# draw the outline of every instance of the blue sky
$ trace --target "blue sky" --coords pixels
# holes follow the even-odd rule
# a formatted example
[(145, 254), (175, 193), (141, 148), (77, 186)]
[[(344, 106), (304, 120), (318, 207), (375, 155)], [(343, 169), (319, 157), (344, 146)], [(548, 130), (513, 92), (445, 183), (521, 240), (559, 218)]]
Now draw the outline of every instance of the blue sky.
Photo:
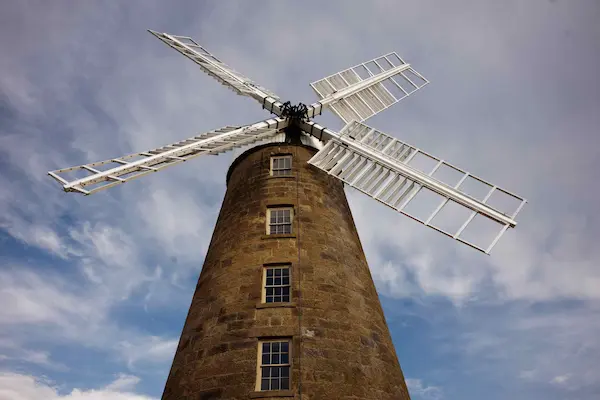
[[(49, 400), (159, 399), (224, 192), (226, 170), (235, 155), (202, 158), (87, 198), (62, 192), (46, 171), (150, 149), (223, 126), (256, 122), (268, 116), (251, 100), (233, 95), (145, 31), (150, 29), (193, 37), (229, 64), (291, 102), (316, 100), (308, 83), (390, 51), (396, 51), (433, 83), (368, 123), (525, 197), (530, 201), (520, 215), (518, 228), (507, 233), (488, 257), (425, 228), (350, 189), (347, 193), (413, 400), (471, 399), (584, 400), (600, 398), (600, 266), (598, 200), (600, 101), (600, 5), (594, 0), (469, 1), (247, 2), (223, 0), (218, 2), (112, 2), (23, 1), (0, 4), (0, 253), (0, 400)], [(336, 130), (342, 124), (330, 115), (318, 120)]]

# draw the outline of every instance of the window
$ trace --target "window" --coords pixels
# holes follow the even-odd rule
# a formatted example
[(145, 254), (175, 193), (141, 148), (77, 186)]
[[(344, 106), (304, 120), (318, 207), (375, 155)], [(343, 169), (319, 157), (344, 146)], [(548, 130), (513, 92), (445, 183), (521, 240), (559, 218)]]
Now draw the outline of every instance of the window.
[(268, 220), (267, 233), (270, 234), (292, 234), (292, 210), (291, 206), (286, 208), (271, 208), (267, 209), (267, 216)]
[(264, 268), (264, 273), (263, 280), (264, 284), (263, 297), (263, 303), (275, 303), (290, 302), (290, 265), (278, 265), (276, 266), (268, 266)]
[(290, 340), (285, 340), (277, 340), (259, 341), (259, 363), (258, 390), (264, 391), (273, 390), (290, 390), (290, 371), (291, 367), (290, 360)]
[(279, 156), (271, 157), (271, 176), (290, 176), (292, 171), (291, 167), (292, 159), (292, 155), (288, 155), (284, 156)]

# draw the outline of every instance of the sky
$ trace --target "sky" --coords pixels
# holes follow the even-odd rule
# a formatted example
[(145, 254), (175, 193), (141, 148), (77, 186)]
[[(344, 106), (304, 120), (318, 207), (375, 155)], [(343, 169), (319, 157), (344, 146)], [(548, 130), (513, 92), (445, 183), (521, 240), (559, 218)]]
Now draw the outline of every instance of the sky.
[[(226, 90), (189, 61), (147, 33), (146, 29), (193, 37), (227, 63), (288, 101), (310, 103), (317, 100), (308, 83), (394, 50), (432, 83), (367, 123), (529, 199), (514, 229), (510, 229), (489, 257), (430, 230), (348, 187), (347, 195), (413, 400), (588, 400), (600, 398), (600, 263), (597, 173), (600, 168), (600, 4), (597, 0), (415, 1), (178, 1), (93, 2), (4, 0), (0, 2), (0, 217), (0, 400), (148, 400), (160, 397), (225, 190), (225, 173), (235, 154), (205, 157), (88, 197), (63, 193), (46, 171), (143, 151), (227, 125), (246, 125), (269, 117), (255, 102)], [(340, 129), (343, 123), (331, 114), (316, 119), (332, 129)]]

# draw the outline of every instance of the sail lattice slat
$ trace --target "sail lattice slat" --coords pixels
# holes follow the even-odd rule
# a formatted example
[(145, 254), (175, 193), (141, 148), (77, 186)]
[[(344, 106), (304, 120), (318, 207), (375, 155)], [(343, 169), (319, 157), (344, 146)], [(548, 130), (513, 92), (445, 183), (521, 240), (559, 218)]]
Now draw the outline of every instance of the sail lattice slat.
[(150, 31), (156, 37), (183, 55), (196, 63), (202, 70), (210, 75), (218, 81), (238, 94), (252, 97), (263, 103), (267, 97), (271, 97), (271, 101), (276, 100), (280, 98), (272, 92), (258, 85), (250, 79), (224, 63), (212, 54), (190, 37), (180, 36)]
[(312, 83), (311, 86), (321, 100), (325, 104), (346, 123), (353, 121), (363, 121), (390, 107), (425, 86), (429, 81), (393, 52), (342, 71)]
[[(473, 175), (447, 162), (361, 123), (351, 122), (341, 131), (338, 138), (333, 138), (311, 159), (309, 163), (397, 211), (442, 233), (488, 254), (506, 229), (516, 226), (514, 219), (525, 203), (525, 199)], [(429, 163), (423, 162), (429, 158)]]
[[(62, 184), (65, 191), (72, 191), (86, 194), (90, 194), (126, 182), (202, 155), (223, 153), (232, 149), (253, 144), (277, 135), (279, 131), (287, 126), (288, 121), (280, 118), (275, 118), (244, 127), (229, 126), (215, 130), (159, 148), (115, 158), (48, 172), (51, 176)], [(68, 180), (67, 175), (84, 172), (84, 178)]]

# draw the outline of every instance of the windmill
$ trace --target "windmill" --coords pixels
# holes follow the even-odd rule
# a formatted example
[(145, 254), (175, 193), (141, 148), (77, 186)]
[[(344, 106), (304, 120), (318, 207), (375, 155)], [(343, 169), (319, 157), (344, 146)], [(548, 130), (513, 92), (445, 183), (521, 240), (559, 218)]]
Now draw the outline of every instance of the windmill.
[[(507, 230), (516, 226), (515, 218), (527, 201), (460, 168), (363, 123), (430, 83), (394, 52), (360, 64), (310, 84), (320, 99), (310, 105), (287, 103), (225, 64), (191, 38), (150, 31), (154, 36), (196, 63), (202, 70), (239, 95), (252, 97), (274, 117), (250, 125), (224, 127), (155, 149), (98, 162), (47, 172), (67, 191), (89, 195), (203, 155), (218, 154), (240, 147), (252, 146), (233, 162), (227, 176), (227, 190), (162, 399), (280, 398), (287, 397), (318, 399), (322, 398), (409, 399), (408, 393), (343, 190), (344, 184), (433, 229), (487, 254)], [(328, 108), (346, 124), (338, 133), (311, 120)], [(68, 179), (67, 174), (84, 172), (84, 178)]]

